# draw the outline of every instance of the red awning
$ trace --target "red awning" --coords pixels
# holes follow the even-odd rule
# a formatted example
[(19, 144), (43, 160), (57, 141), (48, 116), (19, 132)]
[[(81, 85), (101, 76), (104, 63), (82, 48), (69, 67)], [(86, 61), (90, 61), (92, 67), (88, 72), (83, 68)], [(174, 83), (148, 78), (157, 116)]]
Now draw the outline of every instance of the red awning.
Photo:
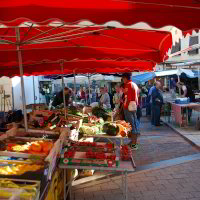
[[(77, 59), (82, 60), (87, 60), (91, 59), (100, 60), (125, 61), (150, 62), (156, 64), (164, 61), (167, 57), (167, 53), (172, 44), (172, 36), (170, 32), (160, 31), (154, 31), (134, 29), (128, 29), (105, 27), (62, 27), (58, 28), (46, 27), (26, 27), (20, 28), (20, 43), (16, 38), (16, 30), (13, 28), (0, 28), (0, 35), (1, 41), (0, 50), (0, 66), (6, 70), (7, 66), (14, 67), (18, 67), (17, 48), (18, 43), (22, 52), (22, 57), (23, 65), (30, 61), (39, 62), (46, 60), (56, 61), (65, 60), (69, 61)], [(85, 64), (81, 66), (75, 66), (81, 68), (87, 68)], [(0, 73), (7, 73), (4, 70)], [(132, 66), (132, 71), (136, 70)], [(115, 64), (110, 66), (115, 67)], [(93, 66), (89, 66), (90, 69)]]
[[(63, 64), (63, 73), (61, 70), (61, 66), (60, 62), (55, 62), (49, 61), (37, 63), (35, 62), (29, 62), (25, 63), (24, 67), (24, 75), (28, 76), (33, 75), (43, 75), (60, 74), (64, 73), (64, 74), (83, 73), (119, 73), (137, 71), (151, 71), (154, 69), (155, 63), (150, 61), (140, 61), (142, 60), (134, 61), (122, 61), (104, 60), (98, 61), (100, 60), (75, 60), (73, 61), (64, 61)], [(14, 76), (19, 76), (19, 67), (17, 66), (18, 62), (10, 62), (12, 63), (8, 63), (8, 66), (0, 68), (0, 75), (3, 76), (13, 77)]]
[(69, 23), (76, 23), (81, 21), (88, 20), (98, 24), (103, 24), (109, 21), (118, 21), (125, 25), (131, 25), (140, 22), (145, 22), (149, 24), (153, 27), (159, 28), (168, 25), (172, 25), (183, 30), (187, 30), (195, 28), (200, 28), (199, 11), (200, 13), (200, 4), (199, 0), (183, 0), (179, 1), (171, 0), (131, 0), (127, 1), (123, 0), (119, 1), (115, 0), (56, 0), (8, 0), (2, 0), (0, 6), (0, 23), (8, 25), (18, 25), (26, 21), (30, 21), (46, 25), (50, 22), (57, 20)]

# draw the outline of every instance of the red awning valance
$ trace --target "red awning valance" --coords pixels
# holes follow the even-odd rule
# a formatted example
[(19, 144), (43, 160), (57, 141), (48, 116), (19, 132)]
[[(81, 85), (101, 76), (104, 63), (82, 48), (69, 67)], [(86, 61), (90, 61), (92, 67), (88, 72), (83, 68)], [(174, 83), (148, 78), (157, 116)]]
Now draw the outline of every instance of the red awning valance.
[(199, 14), (200, 10), (200, 4), (199, 0), (183, 0), (179, 1), (169, 0), (131, 0), (127, 1), (119, 0), (121, 1), (109, 0), (62, 0), (13, 0), (2, 0), (0, 6), (0, 23), (7, 25), (16, 26), (26, 21), (30, 21), (36, 23), (45, 25), (53, 21), (58, 20), (67, 23), (77, 23), (86, 20), (99, 24), (103, 24), (109, 21), (118, 21), (125, 25), (131, 25), (140, 22), (147, 22), (150, 26), (158, 28), (169, 25), (173, 25), (182, 30), (187, 30), (195, 28), (200, 28)]
[[(72, 61), (62, 61), (63, 71), (61, 71), (61, 61), (55, 62), (51, 61), (41, 62), (40, 63), (34, 62), (29, 62), (25, 63), (24, 67), (24, 75), (28, 76), (33, 75), (43, 75), (60, 74), (64, 73), (64, 74), (83, 73), (121, 73), (125, 72), (142, 71), (150, 71), (154, 70), (155, 63), (154, 62), (138, 60), (139, 61), (122, 61), (104, 60), (98, 61), (100, 60), (76, 60)], [(12, 63), (8, 63), (8, 66), (2, 67), (0, 69), (0, 75), (3, 76), (13, 77), (14, 76), (19, 76), (19, 70), (18, 63), (16, 62), (10, 62)]]

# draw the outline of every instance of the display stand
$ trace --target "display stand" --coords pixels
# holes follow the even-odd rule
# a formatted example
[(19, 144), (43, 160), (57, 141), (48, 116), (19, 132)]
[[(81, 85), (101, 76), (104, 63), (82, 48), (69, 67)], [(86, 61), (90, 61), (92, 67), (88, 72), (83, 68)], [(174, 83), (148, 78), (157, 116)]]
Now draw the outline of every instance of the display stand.
[[(181, 104), (180, 104), (171, 103), (172, 111), (171, 115), (173, 113), (176, 124), (179, 124), (181, 128), (183, 125), (183, 124), (187, 126), (188, 126), (188, 109), (192, 109), (198, 111), (200, 110), (200, 104), (198, 103)], [(186, 109), (186, 114), (185, 112), (186, 116), (184, 118), (183, 114), (184, 115), (183, 109)], [(185, 118), (185, 120), (182, 119)]]
[(120, 161), (120, 166), (118, 167), (103, 167), (85, 166), (80, 166), (60, 164), (59, 167), (60, 168), (64, 170), (64, 182), (65, 180), (64, 187), (64, 200), (66, 200), (67, 196), (66, 187), (69, 186), (69, 194), (70, 194), (72, 185), (72, 181), (73, 183), (74, 179), (72, 179), (68, 182), (66, 184), (66, 178), (67, 178), (65, 169), (78, 169), (89, 170), (93, 170), (109, 172), (117, 173), (121, 173), (122, 177), (122, 189), (124, 200), (128, 200), (128, 195), (127, 178), (127, 173), (130, 172), (134, 172), (135, 170), (135, 168), (132, 162), (130, 161)]

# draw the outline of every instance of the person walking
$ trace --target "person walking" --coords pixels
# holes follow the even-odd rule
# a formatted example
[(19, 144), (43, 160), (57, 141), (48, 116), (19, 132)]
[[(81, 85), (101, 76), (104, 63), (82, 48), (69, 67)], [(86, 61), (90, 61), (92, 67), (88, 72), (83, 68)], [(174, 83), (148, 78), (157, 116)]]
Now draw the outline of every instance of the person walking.
[(110, 97), (107, 91), (107, 88), (103, 87), (101, 87), (100, 90), (102, 97), (101, 95), (100, 101), (100, 105), (101, 105), (106, 109), (110, 109), (111, 108)]
[(160, 89), (161, 88), (161, 84), (158, 80), (155, 85), (155, 87), (152, 91), (152, 104), (151, 109), (152, 107), (151, 111), (152, 113), (151, 117), (151, 121), (152, 125), (159, 126), (163, 125), (160, 122), (161, 109), (163, 102), (163, 96)]
[(138, 147), (137, 139), (140, 133), (139, 131), (137, 117), (136, 115), (138, 102), (138, 95), (137, 97), (138, 92), (138, 88), (136, 84), (131, 81), (132, 74), (130, 73), (124, 73), (122, 76), (123, 81), (124, 85), (124, 94), (125, 98), (124, 103), (124, 110), (125, 120), (130, 123), (132, 128), (131, 135), (131, 141), (130, 145), (133, 150), (137, 150), (139, 146)]

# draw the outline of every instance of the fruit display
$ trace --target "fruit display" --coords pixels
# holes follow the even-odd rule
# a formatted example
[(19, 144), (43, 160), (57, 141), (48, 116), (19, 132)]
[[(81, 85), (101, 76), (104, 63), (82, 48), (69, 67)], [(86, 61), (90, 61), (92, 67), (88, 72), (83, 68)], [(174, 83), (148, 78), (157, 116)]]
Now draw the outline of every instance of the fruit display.
[(94, 107), (92, 110), (92, 114), (97, 117), (99, 118), (103, 118), (103, 119), (105, 122), (108, 118), (108, 112), (102, 108), (100, 107)]
[(121, 160), (126, 161), (131, 160), (132, 152), (129, 146), (127, 145), (122, 145), (120, 149), (120, 154)]
[(73, 143), (69, 143), (67, 148), (69, 148), (74, 151), (85, 152), (89, 151), (98, 152), (103, 152), (107, 153), (105, 152), (111, 153), (115, 151), (115, 145), (112, 143), (95, 142), (71, 142)]
[(0, 199), (11, 199), (28, 200), (34, 200), (36, 197), (39, 191), (38, 192), (39, 185), (38, 183), (18, 181), (6, 180), (2, 179), (1, 181), (0, 179)]
[(48, 155), (53, 146), (53, 142), (49, 141), (45, 141), (41, 140), (42, 141), (36, 141), (21, 143), (23, 144), (17, 143), (7, 143), (6, 146), (6, 150), (8, 151), (22, 153), (36, 154), (43, 155), (43, 156)]
[(104, 160), (105, 159), (110, 160), (114, 160), (112, 161), (116, 160), (116, 156), (117, 155), (113, 154), (106, 155), (106, 153), (98, 152), (97, 152), (90, 151), (86, 152), (86, 157), (88, 158), (95, 159), (99, 159)]
[(33, 172), (43, 168), (43, 165), (35, 164), (5, 164), (5, 166), (3, 163), (0, 167), (0, 175), (21, 175), (27, 172)]
[(96, 126), (91, 126), (93, 127), (82, 125), (84, 126), (81, 126), (79, 131), (80, 131), (81, 134), (86, 135), (94, 135), (98, 133), (99, 132), (99, 128)]
[(75, 123), (81, 119), (80, 115), (71, 115), (67, 114), (67, 119), (64, 118), (64, 111), (62, 110), (60, 111), (56, 111), (47, 113), (45, 112), (36, 112), (36, 114), (33, 113), (30, 118), (29, 124), (29, 128), (36, 129), (42, 129), (51, 131), (55, 132), (59, 132), (59, 128), (62, 127), (71, 127), (75, 129), (76, 128), (76, 124)]
[(119, 131), (119, 126), (118, 128), (117, 124), (108, 122), (104, 124), (103, 127), (103, 132), (104, 132), (109, 135), (112, 136), (116, 136), (117, 135)]
[(90, 151), (84, 152), (77, 152), (73, 150), (69, 149), (65, 149), (61, 155), (61, 161), (59, 161), (63, 164), (71, 165), (90, 166), (109, 167), (117, 167), (119, 166), (119, 162), (117, 158), (115, 153), (107, 153)]
[(129, 132), (130, 130), (131, 132), (132, 128), (129, 122), (128, 124), (127, 122), (123, 120), (119, 120), (115, 122), (117, 125), (120, 125), (127, 129)]
[(97, 124), (97, 123), (101, 124), (105, 122), (104, 121), (103, 118), (99, 118), (93, 115), (92, 116), (88, 116), (88, 123), (92, 123)]
[(69, 106), (67, 110), (67, 113), (70, 114), (82, 117), (83, 114), (80, 112), (78, 110), (75, 106)]

